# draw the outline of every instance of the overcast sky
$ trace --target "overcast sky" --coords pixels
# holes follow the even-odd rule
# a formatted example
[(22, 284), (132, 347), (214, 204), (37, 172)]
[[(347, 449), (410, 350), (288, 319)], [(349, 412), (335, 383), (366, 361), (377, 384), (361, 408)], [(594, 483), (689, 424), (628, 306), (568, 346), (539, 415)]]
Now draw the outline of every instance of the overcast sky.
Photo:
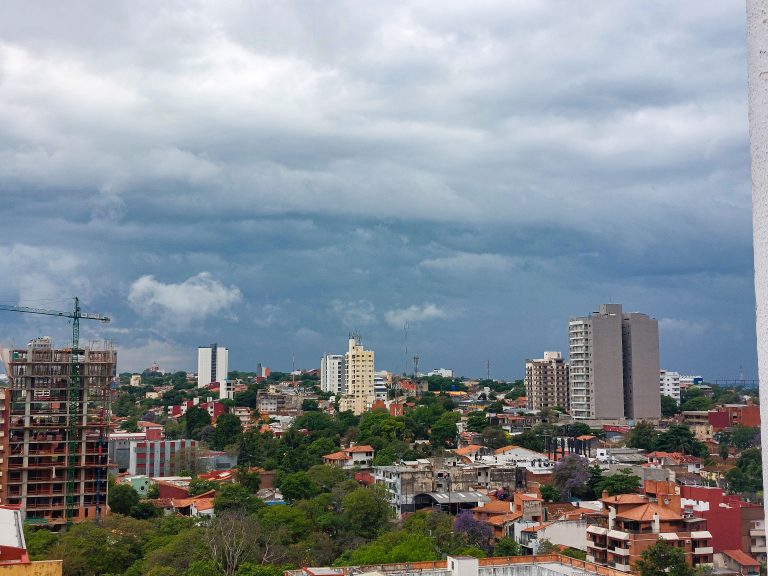
[[(87, 309), (112, 316), (108, 327), (83, 321), (84, 338), (111, 338), (119, 344), (119, 370), (141, 370), (156, 360), (165, 370), (196, 369), (196, 348), (215, 341), (230, 348), (230, 369), (253, 370), (258, 361), (279, 370), (318, 366), (322, 352), (344, 352), (349, 331), (357, 330), (376, 352), (376, 368), (402, 372), (405, 361), (403, 324), (408, 321), (408, 370), (414, 351), (420, 355), (420, 369), (454, 368), (458, 375), (483, 376), (489, 359), (492, 377), (521, 378), (525, 358), (567, 348), (567, 321), (612, 301), (659, 319), (662, 367), (717, 379), (756, 375), (746, 80), (745, 13), (741, 2), (592, 2), (552, 1), (398, 2), (318, 1), (290, 2), (132, 2), (5, 2), (0, 10), (0, 245), (0, 303), (68, 309), (77, 294)], [(44, 333), (66, 346), (70, 326), (62, 319), (0, 312), (0, 337), (17, 345)]]

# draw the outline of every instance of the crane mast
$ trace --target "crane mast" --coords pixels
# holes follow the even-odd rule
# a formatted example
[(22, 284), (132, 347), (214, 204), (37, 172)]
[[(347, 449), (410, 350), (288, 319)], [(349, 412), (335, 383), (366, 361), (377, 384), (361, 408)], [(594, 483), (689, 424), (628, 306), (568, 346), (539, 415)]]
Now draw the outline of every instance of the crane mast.
[[(0, 310), (6, 311), (63, 317), (72, 319), (72, 335), (70, 359), (70, 376), (67, 394), (66, 441), (67, 450), (66, 461), (65, 520), (67, 525), (71, 525), (74, 514), (76, 491), (76, 477), (78, 453), (78, 424), (79, 406), (87, 401), (80, 371), (81, 363), (81, 352), (79, 342), (80, 319), (98, 320), (105, 323), (110, 321), (109, 317), (95, 313), (81, 312), (79, 298), (75, 297), (73, 311), (67, 312), (39, 308), (4, 305), (0, 305)], [(98, 521), (100, 506), (101, 468), (99, 466), (96, 496)], [(104, 445), (103, 431), (99, 439), (99, 460), (103, 459)], [(9, 373), (9, 380), (13, 376)]]

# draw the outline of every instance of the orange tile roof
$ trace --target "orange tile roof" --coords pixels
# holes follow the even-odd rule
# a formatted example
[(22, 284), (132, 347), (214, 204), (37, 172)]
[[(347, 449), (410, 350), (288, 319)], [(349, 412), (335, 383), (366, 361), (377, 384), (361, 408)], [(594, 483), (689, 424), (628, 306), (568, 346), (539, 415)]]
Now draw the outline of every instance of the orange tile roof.
[(487, 503), (481, 507), (479, 506), (472, 509), (473, 512), (482, 512), (490, 514), (501, 514), (509, 512), (512, 510), (510, 501), (493, 500), (493, 501)]
[(549, 525), (548, 523), (542, 523), (540, 524), (528, 527), (523, 529), (522, 532), (537, 532), (543, 529)]
[(596, 436), (592, 435), (580, 435), (582, 436), (578, 436), (576, 439), (584, 441), (585, 440), (590, 440), (596, 438)]
[(617, 518), (639, 521), (653, 521), (656, 514), (660, 520), (677, 520), (681, 519), (681, 515), (673, 510), (661, 506), (656, 503), (648, 503), (628, 510), (617, 515)]
[(601, 498), (601, 502), (608, 504), (643, 504), (648, 502), (648, 499), (644, 497), (637, 494), (621, 494), (614, 496), (609, 496), (605, 498)]
[(509, 445), (499, 448), (494, 451), (495, 454), (502, 454), (515, 449), (520, 448), (516, 445)]
[(500, 526), (507, 522), (512, 522), (519, 519), (524, 515), (520, 512), (510, 512), (510, 513), (494, 515), (485, 522), (495, 526)]
[(454, 450), (455, 454), (462, 456), (470, 454), (478, 451), (484, 447), (482, 446), (473, 444), (463, 448), (459, 448)]
[(204, 511), (209, 510), (214, 508), (214, 502), (213, 498), (208, 498), (195, 501), (195, 508), (199, 511)]
[(360, 446), (354, 446), (343, 450), (343, 452), (350, 453), (371, 452), (375, 451), (373, 447), (369, 445), (362, 445)]
[(723, 554), (731, 558), (735, 561), (742, 566), (748, 566), (759, 567), (760, 563), (749, 555), (741, 550), (737, 549), (732, 550), (724, 550)]
[(534, 495), (520, 492), (516, 493), (515, 492), (515, 497), (520, 499), (524, 501), (540, 501), (543, 499), (542, 498)]
[(333, 453), (322, 456), (323, 459), (328, 460), (351, 460), (351, 457), (347, 453), (343, 451)]

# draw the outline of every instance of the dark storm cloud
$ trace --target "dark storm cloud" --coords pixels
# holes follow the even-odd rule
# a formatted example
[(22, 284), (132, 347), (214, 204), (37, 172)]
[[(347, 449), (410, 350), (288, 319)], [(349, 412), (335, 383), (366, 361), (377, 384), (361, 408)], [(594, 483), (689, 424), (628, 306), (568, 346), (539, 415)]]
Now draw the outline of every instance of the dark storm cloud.
[[(139, 369), (156, 359), (170, 368), (193, 368), (195, 347), (216, 340), (231, 347), (233, 368), (251, 369), (258, 360), (286, 369), (294, 353), (300, 366), (315, 366), (322, 352), (342, 350), (348, 331), (361, 329), (381, 368), (403, 370), (403, 323), (409, 321), (409, 346), (429, 365), (451, 366), (464, 375), (480, 375), (490, 357), (497, 377), (520, 376), (523, 358), (565, 347), (566, 320), (610, 299), (660, 318), (664, 366), (721, 378), (755, 370), (743, 8), (729, 4), (604, 2), (586, 7), (568, 2), (390, 3), (379, 5), (339, 1), (290, 3), (149, 2), (8, 4), (0, 21), (0, 182), (6, 215), (2, 242), (0, 296), (4, 302), (50, 303), (75, 294), (116, 318), (111, 328), (87, 327), (88, 335), (113, 337), (121, 343), (122, 369)], [(0, 318), (2, 333), (19, 341), (43, 332), (65, 339), (67, 327), (6, 314)]]

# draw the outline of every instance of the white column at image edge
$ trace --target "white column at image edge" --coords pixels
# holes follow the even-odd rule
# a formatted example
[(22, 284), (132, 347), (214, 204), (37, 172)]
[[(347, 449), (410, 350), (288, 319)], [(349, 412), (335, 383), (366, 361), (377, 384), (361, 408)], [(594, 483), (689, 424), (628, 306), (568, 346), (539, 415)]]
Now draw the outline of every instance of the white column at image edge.
[[(763, 462), (768, 463), (768, 370), (768, 20), (768, 6), (764, 0), (747, 0), (748, 83), (750, 149), (752, 165), (753, 234), (755, 277), (757, 354), (760, 389), (761, 442)], [(763, 484), (768, 487), (768, 466), (763, 465)]]

